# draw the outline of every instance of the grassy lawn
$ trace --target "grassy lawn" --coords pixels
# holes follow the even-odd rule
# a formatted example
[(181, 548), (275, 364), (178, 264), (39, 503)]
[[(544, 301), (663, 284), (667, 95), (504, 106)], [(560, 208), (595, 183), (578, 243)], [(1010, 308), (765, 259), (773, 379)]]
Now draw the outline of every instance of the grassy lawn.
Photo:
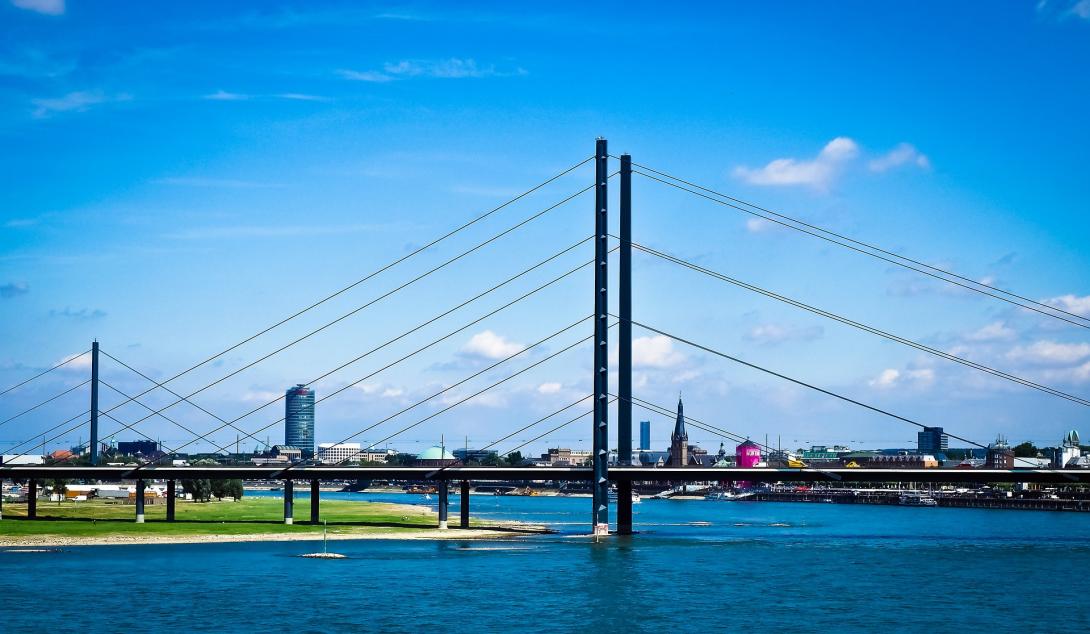
[[(145, 508), (146, 524), (135, 524), (135, 509), (133, 505), (100, 501), (70, 502), (59, 503), (38, 501), (38, 520), (26, 521), (26, 504), (5, 503), (0, 528), (0, 537), (56, 535), (78, 537), (157, 534), (166, 535), (235, 535), (281, 533), (321, 533), (322, 526), (309, 524), (309, 502), (295, 505), (294, 518), (297, 523), (291, 526), (283, 524), (283, 500), (273, 498), (245, 498), (237, 503), (232, 501), (200, 503), (178, 500), (176, 507), (176, 522), (165, 522), (166, 504), (148, 504)], [(330, 534), (369, 533), (383, 533), (436, 528), (436, 514), (428, 509), (391, 504), (330, 500), (321, 502), (321, 518), (327, 522)]]

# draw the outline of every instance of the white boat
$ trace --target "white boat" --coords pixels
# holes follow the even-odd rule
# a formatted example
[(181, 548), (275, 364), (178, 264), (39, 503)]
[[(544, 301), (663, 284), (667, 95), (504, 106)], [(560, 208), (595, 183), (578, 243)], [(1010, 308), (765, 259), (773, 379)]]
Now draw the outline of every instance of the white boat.
[(900, 495), (898, 501), (899, 505), (914, 506), (938, 506), (937, 500), (929, 495), (921, 492), (905, 492)]
[(705, 497), (706, 500), (717, 501), (740, 501), (753, 498), (752, 497), (756, 494), (751, 491), (733, 492), (729, 491), (719, 491), (707, 494)]
[[(608, 496), (609, 500), (614, 501), (618, 500), (618, 494), (616, 489), (609, 489)], [(638, 504), (641, 500), (640, 496), (638, 492), (633, 491), (631, 495), (631, 500), (633, 504)]]

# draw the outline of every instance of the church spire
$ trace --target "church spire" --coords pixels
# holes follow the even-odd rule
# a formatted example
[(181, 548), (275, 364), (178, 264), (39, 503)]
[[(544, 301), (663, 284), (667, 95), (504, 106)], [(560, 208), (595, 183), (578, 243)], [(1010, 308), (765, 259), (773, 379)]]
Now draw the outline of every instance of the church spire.
[(677, 408), (677, 416), (674, 431), (672, 435), (672, 440), (687, 440), (687, 433), (685, 427), (685, 420), (683, 412), (683, 404), (680, 395)]

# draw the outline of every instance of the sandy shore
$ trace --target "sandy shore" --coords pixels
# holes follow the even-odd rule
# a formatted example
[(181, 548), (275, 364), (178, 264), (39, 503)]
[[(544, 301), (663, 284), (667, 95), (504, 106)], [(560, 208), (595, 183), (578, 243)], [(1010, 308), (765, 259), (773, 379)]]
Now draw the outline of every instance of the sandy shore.
[[(0, 536), (0, 548), (52, 548), (74, 546), (157, 544), (182, 544), (250, 542), (320, 541), (324, 538), (320, 532), (310, 533), (260, 533), (240, 535), (119, 535), (84, 537), (76, 537), (53, 535), (27, 536)], [(436, 528), (399, 530), (390, 532), (356, 533), (340, 533), (331, 531), (328, 536), (330, 542), (345, 540), (492, 540), (548, 533), (547, 529), (540, 526), (521, 525), (501, 528), (481, 528), (440, 530)]]

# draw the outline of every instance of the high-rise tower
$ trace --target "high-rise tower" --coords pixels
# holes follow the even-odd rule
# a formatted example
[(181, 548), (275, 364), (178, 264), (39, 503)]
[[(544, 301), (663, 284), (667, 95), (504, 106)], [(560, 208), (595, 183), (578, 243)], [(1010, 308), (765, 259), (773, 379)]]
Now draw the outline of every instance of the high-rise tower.
[(314, 391), (302, 383), (286, 390), (285, 405), (285, 444), (301, 449), (304, 457), (313, 457), (315, 449), (315, 398)]

